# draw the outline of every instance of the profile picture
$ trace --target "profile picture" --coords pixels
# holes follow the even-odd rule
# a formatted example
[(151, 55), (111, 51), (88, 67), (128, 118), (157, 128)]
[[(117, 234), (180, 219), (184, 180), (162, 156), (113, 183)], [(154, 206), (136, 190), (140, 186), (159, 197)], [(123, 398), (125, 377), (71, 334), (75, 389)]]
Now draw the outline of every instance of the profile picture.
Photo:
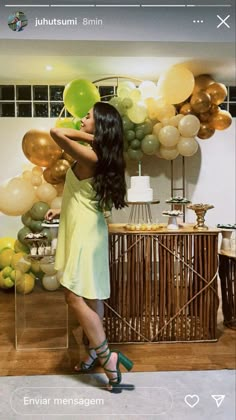
[(19, 11), (18, 11), (14, 13), (13, 13), (8, 16), (8, 25), (11, 30), (18, 32), (22, 31), (27, 25), (28, 24), (28, 20), (26, 16), (23, 12)]

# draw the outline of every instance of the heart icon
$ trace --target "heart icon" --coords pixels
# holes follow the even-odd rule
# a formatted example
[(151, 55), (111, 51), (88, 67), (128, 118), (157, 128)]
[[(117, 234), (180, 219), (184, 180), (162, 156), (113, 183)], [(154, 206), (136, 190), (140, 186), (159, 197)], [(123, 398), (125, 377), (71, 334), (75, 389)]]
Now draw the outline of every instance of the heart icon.
[(198, 404), (199, 400), (199, 396), (197, 395), (191, 395), (189, 394), (185, 396), (184, 400), (187, 405), (192, 408), (196, 405)]

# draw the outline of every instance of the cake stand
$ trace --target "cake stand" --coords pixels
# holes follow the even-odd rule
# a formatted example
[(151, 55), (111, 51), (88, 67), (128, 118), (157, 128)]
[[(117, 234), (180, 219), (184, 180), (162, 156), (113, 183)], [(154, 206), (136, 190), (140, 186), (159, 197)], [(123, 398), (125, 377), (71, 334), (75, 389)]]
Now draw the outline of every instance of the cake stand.
[(178, 210), (170, 210), (168, 211), (163, 211), (162, 214), (164, 216), (168, 216), (167, 230), (168, 229), (173, 230), (177, 230), (179, 229), (179, 225), (177, 220), (177, 217), (181, 216), (184, 213)]
[(208, 226), (205, 225), (205, 215), (208, 210), (214, 208), (214, 206), (213, 205), (198, 203), (200, 204), (191, 204), (187, 206), (187, 208), (195, 211), (197, 218), (196, 224), (194, 227), (194, 229), (199, 230), (208, 230)]
[(171, 209), (174, 210), (181, 211), (183, 214), (183, 220), (179, 220), (181, 219), (179, 218), (178, 222), (181, 227), (183, 222), (185, 221), (185, 207), (186, 205), (191, 203), (191, 201), (184, 197), (176, 196), (177, 197), (172, 197), (164, 202), (171, 204)]
[(140, 225), (149, 225), (153, 224), (152, 216), (151, 211), (151, 205), (160, 203), (160, 201), (158, 200), (152, 200), (154, 201), (146, 202), (139, 201), (137, 202), (127, 202), (128, 205), (131, 206), (131, 210), (127, 225), (131, 226)]

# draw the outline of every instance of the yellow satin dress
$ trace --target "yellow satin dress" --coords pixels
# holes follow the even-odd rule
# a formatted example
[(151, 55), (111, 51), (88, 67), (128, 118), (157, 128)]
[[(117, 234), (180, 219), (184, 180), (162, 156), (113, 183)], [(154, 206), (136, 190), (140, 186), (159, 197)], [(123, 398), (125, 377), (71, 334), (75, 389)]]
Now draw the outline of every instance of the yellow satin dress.
[(96, 208), (97, 202), (95, 198), (95, 192), (92, 183), (93, 178), (79, 180), (70, 167), (67, 172), (63, 195), (58, 236), (55, 266), (55, 269), (64, 271), (60, 281), (62, 285), (77, 295), (81, 296), (88, 299), (107, 299), (110, 295), (109, 261), (108, 258), (108, 228), (103, 213)]

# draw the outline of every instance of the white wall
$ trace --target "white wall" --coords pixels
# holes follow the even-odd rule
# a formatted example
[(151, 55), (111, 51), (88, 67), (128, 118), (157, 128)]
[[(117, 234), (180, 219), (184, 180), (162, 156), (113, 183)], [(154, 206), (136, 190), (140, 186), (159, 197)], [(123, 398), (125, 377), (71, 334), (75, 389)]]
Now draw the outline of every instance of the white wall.
[[(186, 195), (193, 203), (210, 203), (216, 207), (208, 211), (205, 222), (212, 227), (219, 223), (235, 223), (235, 118), (231, 127), (223, 131), (217, 131), (212, 138), (204, 141), (199, 139), (199, 149), (196, 155), (185, 159), (186, 175)], [(21, 145), (24, 134), (31, 128), (39, 128), (48, 129), (54, 125), (55, 119), (23, 118), (0, 118), (1, 153), (0, 178), (0, 185), (8, 179), (20, 175), (27, 165), (31, 165), (23, 153)], [(151, 186), (154, 190), (154, 198), (159, 199), (161, 203), (152, 207), (153, 220), (166, 221), (161, 215), (162, 210), (171, 208), (164, 202), (171, 196), (171, 179), (170, 162), (154, 157), (145, 157), (142, 166), (142, 174), (151, 176)], [(7, 216), (0, 213), (0, 236), (15, 236), (22, 225), (20, 217)], [(112, 222), (127, 222), (130, 208), (113, 212)], [(127, 187), (131, 186), (129, 177), (138, 174), (138, 166), (136, 162), (128, 162), (127, 167)], [(176, 187), (181, 184), (181, 157), (174, 161)], [(195, 222), (195, 216), (193, 211), (188, 210), (186, 214), (186, 221)]]

